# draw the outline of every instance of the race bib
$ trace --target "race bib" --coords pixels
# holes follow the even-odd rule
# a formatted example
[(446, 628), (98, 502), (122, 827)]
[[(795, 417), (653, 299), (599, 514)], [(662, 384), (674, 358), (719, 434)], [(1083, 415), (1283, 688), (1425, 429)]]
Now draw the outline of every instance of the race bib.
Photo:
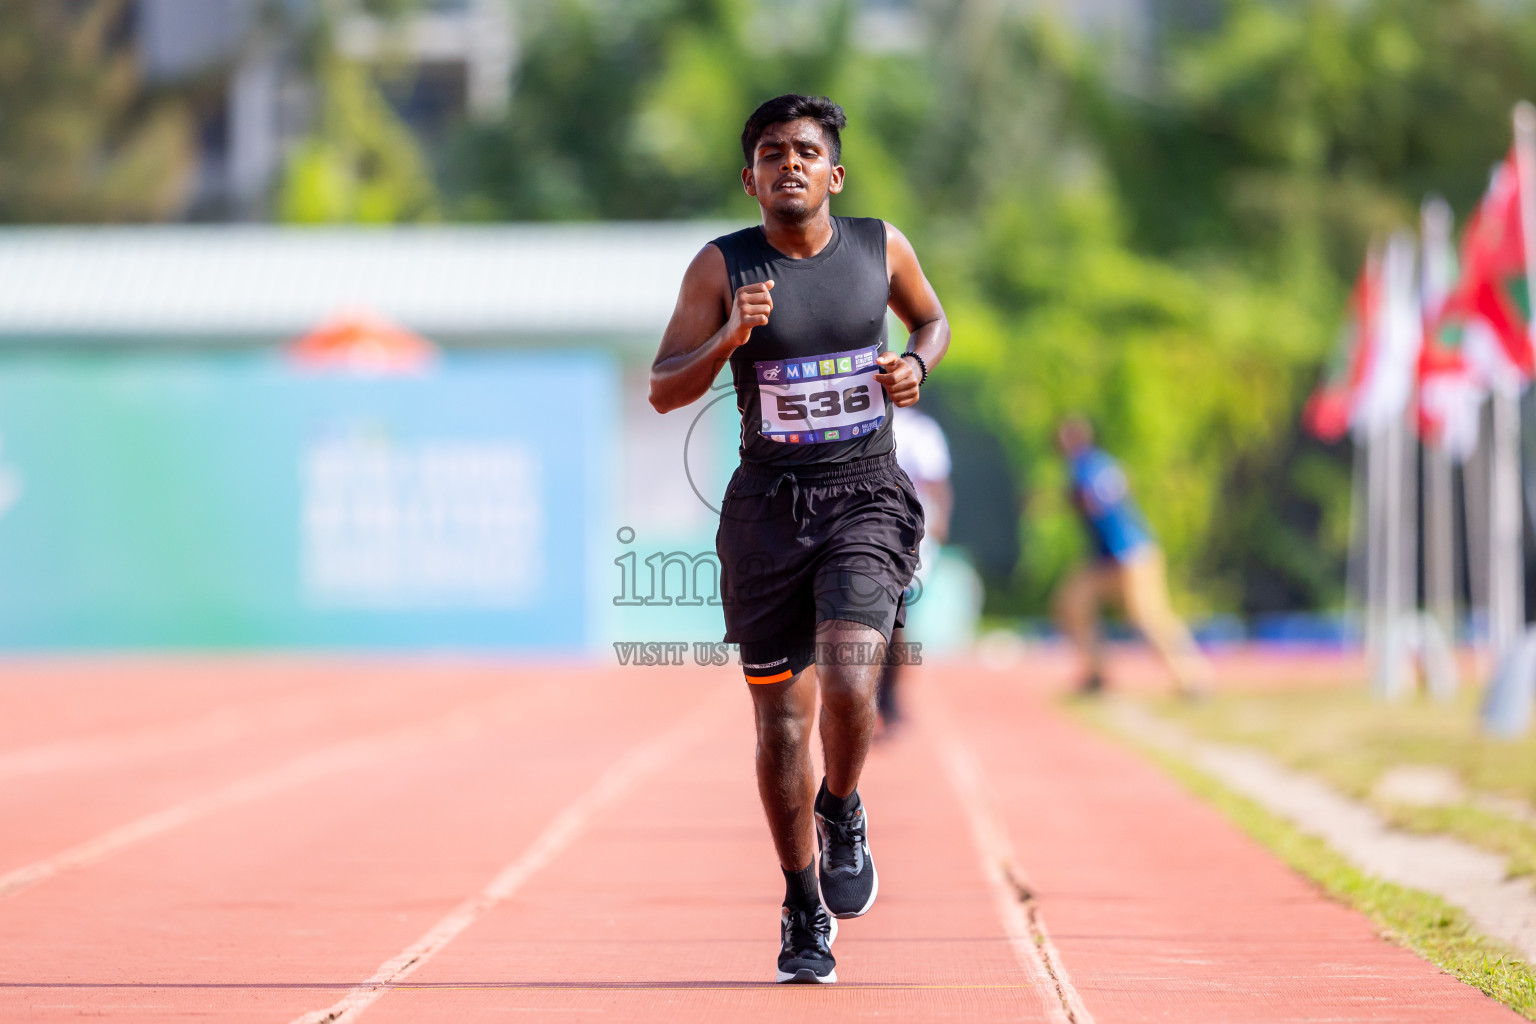
[(808, 444), (842, 441), (868, 435), (880, 427), (886, 414), (886, 394), (874, 377), (880, 371), (876, 361), (882, 347), (876, 345), (861, 349), (792, 360), (759, 361), (754, 364), (760, 395), (761, 420), (760, 431), (763, 437), (782, 443)]

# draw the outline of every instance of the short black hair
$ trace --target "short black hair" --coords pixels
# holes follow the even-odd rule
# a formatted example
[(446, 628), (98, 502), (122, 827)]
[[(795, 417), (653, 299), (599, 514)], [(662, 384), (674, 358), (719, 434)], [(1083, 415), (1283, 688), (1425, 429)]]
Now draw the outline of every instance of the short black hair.
[(767, 129), (775, 125), (802, 119), (811, 119), (819, 124), (829, 144), (832, 164), (839, 164), (841, 159), (840, 131), (846, 126), (846, 117), (841, 106), (826, 97), (815, 97), (798, 94), (784, 94), (762, 103), (747, 120), (741, 138), (743, 153), (747, 165), (751, 166), (756, 145)]

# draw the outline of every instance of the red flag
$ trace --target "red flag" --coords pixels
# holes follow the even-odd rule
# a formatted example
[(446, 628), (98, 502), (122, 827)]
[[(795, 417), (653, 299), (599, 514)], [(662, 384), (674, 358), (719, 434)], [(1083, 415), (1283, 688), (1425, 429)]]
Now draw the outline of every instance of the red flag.
[(1477, 443), (1481, 405), (1489, 391), (1485, 377), (1468, 357), (1463, 328), (1453, 321), (1442, 320), (1435, 331), (1426, 337), (1419, 361), (1418, 425), (1420, 434), (1425, 440), (1442, 448), (1459, 462), (1470, 456)]
[(1464, 342), (1466, 332), (1459, 321), (1443, 316), (1447, 300), (1456, 283), (1458, 267), (1451, 241), (1451, 212), (1443, 200), (1433, 200), (1425, 207), (1420, 295), (1423, 335), (1418, 364), (1418, 427), (1421, 438), (1449, 452), (1458, 461), (1464, 460), (1476, 448), (1480, 407), (1488, 388), (1469, 357)]
[(1521, 219), (1521, 197), (1514, 153), (1495, 169), (1489, 188), (1470, 221), (1463, 242), (1463, 277), (1444, 305), (1443, 317), (1464, 326), (1479, 322), (1498, 341), (1498, 356), (1524, 379), (1536, 378), (1536, 357), (1530, 333), (1530, 300), (1526, 274), (1524, 240)]
[(1366, 379), (1379, 346), (1382, 296), (1379, 260), (1374, 252), (1368, 258), (1353, 289), (1333, 357), (1325, 373), (1324, 379), (1307, 401), (1303, 414), (1303, 425), (1318, 438), (1330, 443), (1340, 440), (1349, 429)]

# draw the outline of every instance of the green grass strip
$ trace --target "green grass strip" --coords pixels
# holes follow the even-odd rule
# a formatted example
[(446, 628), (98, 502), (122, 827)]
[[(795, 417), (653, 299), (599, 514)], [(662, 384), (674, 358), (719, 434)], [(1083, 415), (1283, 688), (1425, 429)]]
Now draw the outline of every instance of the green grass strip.
[(1113, 727), (1100, 713), (1083, 708), (1083, 716), (1100, 729), (1129, 744), (1164, 769), (1192, 793), (1211, 804), (1296, 871), (1317, 884), (1329, 897), (1366, 915), (1384, 937), (1407, 948), (1531, 1020), (1536, 1020), (1536, 973), (1508, 948), (1476, 932), (1462, 910), (1435, 896), (1364, 874), (1319, 838), (1307, 834), (1254, 801), (1226, 787), (1206, 773)]

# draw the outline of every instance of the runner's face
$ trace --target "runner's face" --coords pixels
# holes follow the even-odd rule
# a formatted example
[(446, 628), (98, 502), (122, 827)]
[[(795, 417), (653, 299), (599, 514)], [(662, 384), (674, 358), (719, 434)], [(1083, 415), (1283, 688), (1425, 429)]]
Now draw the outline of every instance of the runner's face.
[(807, 220), (827, 202), (829, 195), (841, 192), (845, 169), (833, 164), (825, 135), (817, 122), (808, 118), (771, 125), (757, 142), (752, 166), (745, 168), (742, 173), (744, 187), (748, 194), (756, 197), (765, 210), (784, 220), (799, 222)]

